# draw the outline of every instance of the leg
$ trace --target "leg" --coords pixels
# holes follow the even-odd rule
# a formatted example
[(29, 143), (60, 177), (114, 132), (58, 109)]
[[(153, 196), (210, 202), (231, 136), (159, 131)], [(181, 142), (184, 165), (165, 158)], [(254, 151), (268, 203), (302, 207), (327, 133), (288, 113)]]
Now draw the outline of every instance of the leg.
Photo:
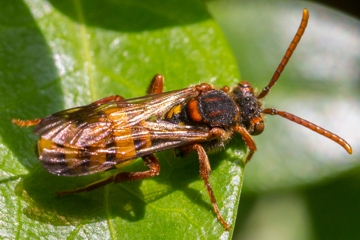
[(21, 127), (28, 127), (36, 125), (43, 119), (40, 118), (35, 118), (37, 119), (29, 120), (24, 120), (16, 119), (12, 119), (12, 123), (13, 123)]
[(164, 80), (164, 76), (159, 74), (156, 74), (153, 78), (146, 92), (147, 95), (162, 93), (163, 91)]
[(216, 199), (210, 183), (209, 181), (209, 177), (211, 170), (210, 164), (206, 153), (203, 147), (199, 144), (195, 144), (191, 146), (187, 149), (191, 149), (197, 151), (199, 159), (200, 167), (200, 173), (201, 177), (203, 180), (209, 196), (215, 213), (218, 219), (227, 231), (228, 229), (229, 231), (230, 227), (223, 218), (220, 213), (219, 209), (217, 205)]
[[(29, 120), (24, 120), (16, 119), (12, 119), (12, 123), (13, 123), (21, 127), (28, 127), (36, 125), (43, 119), (40, 118), (35, 118), (37, 119)], [(94, 102), (94, 103), (91, 104), (98, 105), (99, 105), (107, 103), (112, 101), (116, 101), (124, 99), (124, 98), (118, 95), (111, 95), (113, 96), (109, 96)]]
[(249, 152), (246, 159), (246, 163), (250, 161), (255, 151), (257, 150), (256, 145), (251, 136), (247, 131), (246, 129), (238, 125), (234, 127), (234, 131), (235, 131), (241, 134), (242, 137), (245, 142), (246, 146), (249, 148)]
[(124, 98), (118, 95), (113, 95), (106, 97), (96, 101), (91, 104), (95, 105), (101, 105), (109, 102), (123, 100)]
[(116, 183), (127, 181), (129, 181), (138, 180), (155, 176), (159, 175), (160, 169), (160, 165), (156, 157), (152, 154), (151, 155), (147, 155), (142, 158), (149, 170), (141, 172), (119, 172), (106, 178), (88, 185), (84, 187), (75, 189), (75, 190), (62, 191), (57, 193), (58, 196), (83, 192), (93, 190), (106, 185), (113, 182)]
[[(220, 141), (218, 142), (223, 142), (230, 138), (230, 134), (228, 133), (224, 130), (223, 129), (214, 127), (209, 131), (209, 135), (205, 138), (199, 139), (202, 141), (209, 141), (214, 139), (218, 139)], [(175, 156), (180, 157), (185, 157), (189, 155), (194, 150), (192, 145), (188, 145), (183, 147), (175, 148)], [(211, 171), (211, 169), (208, 170)]]

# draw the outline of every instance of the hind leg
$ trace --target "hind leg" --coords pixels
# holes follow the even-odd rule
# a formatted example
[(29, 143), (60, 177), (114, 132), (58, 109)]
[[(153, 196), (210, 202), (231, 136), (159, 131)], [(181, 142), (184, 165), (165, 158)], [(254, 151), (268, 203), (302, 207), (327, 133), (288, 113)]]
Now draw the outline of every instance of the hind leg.
[(143, 157), (142, 158), (149, 170), (145, 171), (137, 172), (119, 172), (106, 178), (96, 182), (90, 184), (84, 187), (73, 190), (72, 190), (61, 191), (56, 194), (59, 196), (78, 193), (89, 191), (96, 189), (111, 183), (117, 183), (121, 182), (139, 180), (159, 175), (160, 171), (160, 165), (156, 157), (152, 154)]

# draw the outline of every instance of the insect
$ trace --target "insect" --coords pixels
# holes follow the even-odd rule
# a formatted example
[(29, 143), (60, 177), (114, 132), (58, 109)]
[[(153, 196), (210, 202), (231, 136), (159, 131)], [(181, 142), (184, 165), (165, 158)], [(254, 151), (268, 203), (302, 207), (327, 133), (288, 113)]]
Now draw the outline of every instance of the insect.
[(58, 112), (42, 119), (26, 120), (13, 119), (13, 123), (23, 127), (35, 126), (34, 133), (40, 136), (37, 145), (37, 152), (41, 165), (51, 173), (61, 176), (80, 176), (122, 167), (133, 162), (138, 158), (142, 158), (148, 170), (140, 172), (118, 172), (109, 177), (84, 187), (73, 190), (58, 192), (58, 195), (78, 193), (93, 190), (110, 183), (144, 179), (158, 175), (160, 171), (160, 165), (154, 153), (168, 149), (174, 149), (177, 156), (186, 156), (193, 151), (197, 152), (200, 165), (200, 175), (203, 180), (216, 216), (225, 229), (230, 230), (229, 226), (220, 213), (209, 179), (211, 168), (206, 151), (223, 149), (228, 141), (237, 133), (241, 135), (249, 150), (245, 162), (249, 162), (257, 148), (251, 136), (260, 134), (264, 129), (264, 114), (278, 115), (312, 130), (336, 142), (351, 155), (353, 149), (344, 139), (308, 121), (287, 112), (271, 108), (263, 109), (261, 99), (267, 95), (278, 79), (300, 40), (308, 23), (309, 13), (304, 9), (301, 23), (282, 60), (268, 84), (260, 93), (256, 94), (251, 84), (243, 80), (231, 88), (227, 87), (219, 88), (204, 83), (179, 90), (163, 92), (164, 77), (158, 74), (153, 78), (147, 91), (147, 95), (139, 98), (127, 99), (117, 95), (104, 98), (85, 106), (77, 107)]

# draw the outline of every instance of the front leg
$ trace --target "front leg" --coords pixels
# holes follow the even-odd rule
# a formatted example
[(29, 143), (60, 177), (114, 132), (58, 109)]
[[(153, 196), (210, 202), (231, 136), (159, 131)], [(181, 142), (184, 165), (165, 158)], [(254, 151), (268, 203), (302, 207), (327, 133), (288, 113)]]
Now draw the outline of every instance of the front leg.
[(254, 141), (251, 136), (245, 128), (239, 125), (238, 125), (234, 127), (234, 131), (240, 133), (247, 147), (249, 148), (249, 152), (246, 158), (246, 163), (248, 163), (251, 159), (255, 151), (257, 150), (256, 145)]

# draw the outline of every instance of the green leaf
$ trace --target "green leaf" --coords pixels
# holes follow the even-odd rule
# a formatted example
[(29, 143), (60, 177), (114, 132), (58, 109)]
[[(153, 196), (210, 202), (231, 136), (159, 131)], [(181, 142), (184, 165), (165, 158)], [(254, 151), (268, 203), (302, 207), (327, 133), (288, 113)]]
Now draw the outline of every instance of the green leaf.
[(285, 189), (314, 184), (350, 171), (360, 166), (358, 149), (360, 140), (357, 128), (359, 120), (359, 90), (358, 85), (360, 72), (358, 67), (360, 58), (359, 45), (360, 40), (359, 21), (336, 11), (307, 2), (293, 1), (267, 2), (269, 1), (247, 2), (224, 1), (209, 3), (209, 9), (222, 28), (236, 57), (243, 77), (259, 89), (265, 87), (280, 62), (300, 23), (303, 8), (308, 8), (310, 17), (306, 31), (279, 80), (264, 100), (264, 106), (287, 111), (315, 123), (337, 134), (345, 139), (352, 145), (354, 152), (351, 156), (340, 146), (328, 139), (294, 123), (276, 116), (268, 116), (265, 120), (265, 130), (261, 135), (254, 137), (258, 149), (246, 169), (246, 178), (244, 182), (244, 190), (256, 192)]
[[(157, 154), (162, 167), (160, 176), (142, 181), (107, 186), (92, 192), (56, 198), (54, 192), (83, 186), (111, 174), (103, 173), (82, 177), (66, 178), (52, 175), (41, 167), (33, 150), (36, 138), (29, 129), (20, 128), (11, 124), (11, 118), (30, 119), (44, 116), (68, 108), (89, 103), (105, 96), (117, 94), (127, 98), (144, 95), (151, 78), (157, 73), (165, 75), (166, 90), (172, 90), (203, 82), (213, 83), (219, 86), (235, 84), (239, 79), (236, 64), (220, 28), (210, 16), (201, 2), (192, 0), (182, 1), (111, 1), (59, 0), (45, 1), (41, 0), (23, 1), (16, 0), (0, 2), (0, 88), (1, 96), (0, 109), (1, 113), (0, 126), (0, 189), (2, 197), (0, 201), (0, 238), (42, 238), (141, 239), (187, 239), (202, 238), (206, 239), (231, 238), (232, 232), (225, 231), (215, 216), (202, 180), (199, 176), (198, 160), (196, 154), (184, 159), (176, 159), (171, 151)], [(242, 181), (244, 143), (234, 140), (227, 151), (209, 156), (213, 171), (210, 179), (221, 213), (229, 224), (234, 225)], [(137, 161), (126, 170), (144, 170), (142, 161)]]

